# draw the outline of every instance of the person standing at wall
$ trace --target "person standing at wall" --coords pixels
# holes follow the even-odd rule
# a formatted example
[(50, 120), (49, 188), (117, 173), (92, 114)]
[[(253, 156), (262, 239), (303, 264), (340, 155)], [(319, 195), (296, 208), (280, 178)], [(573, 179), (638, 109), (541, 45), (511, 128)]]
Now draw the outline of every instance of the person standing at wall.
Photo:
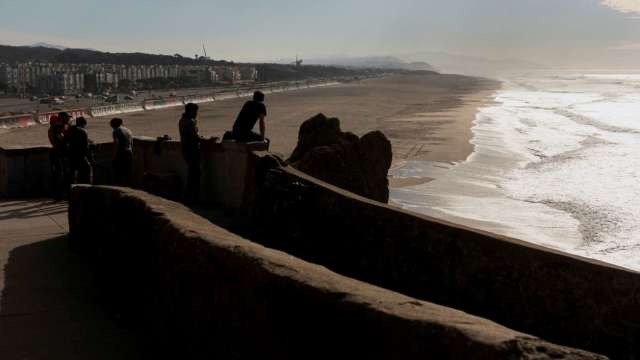
[(199, 197), (201, 171), (200, 164), (200, 147), (202, 139), (198, 132), (197, 116), (199, 107), (193, 103), (189, 103), (185, 105), (185, 111), (179, 121), (179, 130), (182, 148), (182, 154), (188, 168), (186, 189), (185, 190), (184, 203), (187, 205), (193, 205), (198, 201)]
[(113, 163), (114, 184), (117, 186), (131, 187), (132, 162), (133, 158), (133, 134), (129, 129), (123, 126), (123, 120), (119, 118), (114, 118), (109, 122), (113, 130), (114, 152)]
[[(265, 134), (266, 131), (265, 118), (267, 114), (266, 106), (264, 104), (265, 96), (261, 91), (256, 91), (253, 96), (253, 100), (246, 102), (240, 112), (233, 126), (232, 137), (237, 141), (246, 142), (266, 141)], [(256, 133), (252, 130), (258, 120), (260, 133)]]
[(64, 137), (64, 132), (65, 134), (63, 123), (57, 115), (54, 115), (50, 117), (48, 133), (48, 138), (51, 145), (50, 156), (51, 180), (51, 187), (53, 198), (57, 200), (62, 199), (64, 192), (60, 183), (64, 168), (63, 159), (66, 153), (66, 143)]
[(83, 117), (76, 118), (75, 125), (70, 127), (66, 134), (67, 141), (69, 146), (69, 150), (70, 182), (80, 184), (91, 184), (92, 167), (90, 161), (90, 141), (86, 130), (87, 120)]
[(62, 125), (63, 136), (64, 144), (63, 150), (61, 158), (62, 170), (62, 179), (63, 183), (62, 188), (62, 193), (64, 197), (68, 196), (72, 180), (71, 166), (70, 162), (69, 145), (69, 140), (68, 133), (71, 128), (71, 124), (72, 118), (67, 112), (59, 112), (58, 117)]

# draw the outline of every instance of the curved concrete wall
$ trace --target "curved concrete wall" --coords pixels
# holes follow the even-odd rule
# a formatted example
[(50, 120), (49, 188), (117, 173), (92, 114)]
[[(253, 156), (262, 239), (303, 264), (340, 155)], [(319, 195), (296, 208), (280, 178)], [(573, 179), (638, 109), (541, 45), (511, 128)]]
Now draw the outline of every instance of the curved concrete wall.
[[(278, 193), (261, 192), (263, 177), (260, 157), (267, 157), (269, 153), (254, 153), (233, 143), (222, 144), (209, 141), (203, 147), (203, 200), (241, 216), (259, 214), (254, 219), (263, 220), (260, 233), (241, 226), (233, 229), (273, 247), (283, 249), (351, 276), (420, 298), (454, 307), (489, 318), (502, 324), (561, 343), (631, 359), (638, 355), (639, 320), (638, 274), (617, 268), (555, 252), (515, 240), (475, 231), (378, 204), (325, 184), (291, 169), (282, 169), (288, 176)], [(0, 196), (46, 196), (50, 185), (48, 148), (0, 149)], [(147, 189), (144, 173), (161, 178), (166, 175), (179, 179), (171, 197), (180, 197), (185, 170), (178, 142), (157, 143), (152, 139), (137, 139), (134, 144), (134, 186)], [(97, 183), (110, 184), (111, 144), (100, 144), (96, 154), (98, 166), (93, 170)], [(287, 187), (293, 183), (299, 184), (292, 190)]]
[[(255, 170), (257, 156), (252, 154), (252, 150), (266, 150), (266, 144), (261, 143), (243, 144), (232, 142), (219, 142), (215, 139), (209, 139), (202, 143), (202, 181), (201, 202), (214, 203), (228, 210), (236, 210), (248, 207), (255, 190)], [(172, 199), (181, 199), (187, 172), (186, 164), (182, 157), (181, 144), (177, 141), (159, 141), (145, 137), (136, 137), (133, 144), (133, 163), (132, 186)], [(0, 197), (14, 198), (21, 197), (46, 196), (51, 194), (51, 180), (49, 155), (50, 147), (43, 147), (0, 149)], [(95, 144), (94, 152), (93, 183), (103, 185), (113, 184), (112, 166), (113, 142)]]
[(159, 354), (201, 359), (205, 357), (238, 358), (321, 359), (343, 357), (378, 359), (535, 359), (604, 359), (596, 355), (553, 345), (468, 314), (411, 298), (338, 275), (324, 268), (250, 242), (219, 228), (180, 205), (138, 191), (104, 187), (76, 186), (72, 192), (69, 213), (72, 240), (98, 269), (98, 277), (106, 287), (106, 301), (118, 305), (119, 312), (146, 325), (143, 330), (151, 333)]
[(0, 197), (42, 196), (46, 196), (50, 194), (51, 177), (49, 148), (45, 147), (32, 147), (34, 148), (16, 149), (6, 149), (0, 148)]
[(315, 179), (288, 166), (272, 173), (271, 186), (267, 185), (262, 191), (255, 221), (259, 231), (245, 235), (268, 246), (280, 249), (315, 263), (322, 264), (340, 273), (419, 298), (463, 310), (555, 342), (603, 353), (617, 359), (640, 359), (640, 274), (613, 266), (540, 247), (521, 241), (502, 237), (411, 213), (363, 198)]

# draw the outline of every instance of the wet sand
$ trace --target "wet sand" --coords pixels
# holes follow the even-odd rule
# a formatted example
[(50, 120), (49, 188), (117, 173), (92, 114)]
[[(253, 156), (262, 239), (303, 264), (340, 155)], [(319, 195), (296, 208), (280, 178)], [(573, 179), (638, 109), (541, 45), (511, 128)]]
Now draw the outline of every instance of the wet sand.
[[(394, 163), (410, 160), (423, 160), (443, 162), (461, 162), (473, 151), (471, 127), (477, 108), (487, 103), (491, 94), (499, 87), (499, 83), (484, 79), (453, 75), (426, 74), (422, 75), (406, 75), (375, 79), (321, 88), (304, 89), (290, 92), (267, 95), (266, 104), (268, 108), (267, 127), (267, 136), (271, 139), (272, 151), (288, 156), (296, 145), (299, 126), (305, 120), (319, 113), (340, 118), (342, 130), (361, 135), (372, 130), (382, 130), (392, 142), (394, 154)], [(174, 139), (178, 138), (177, 122), (182, 112), (181, 108), (169, 109), (120, 115), (136, 136), (158, 137), (167, 134)], [(248, 99), (242, 98), (214, 102), (200, 105), (199, 124), (201, 136), (209, 137), (222, 137), (225, 131), (230, 129), (241, 106)], [(47, 144), (47, 127), (38, 125), (30, 128), (10, 130), (0, 134), (0, 147), (24, 147)], [(111, 141), (111, 131), (107, 118), (90, 119), (87, 129), (92, 139), (97, 142)], [(407, 186), (422, 183), (429, 180), (425, 178), (394, 180), (391, 186)]]

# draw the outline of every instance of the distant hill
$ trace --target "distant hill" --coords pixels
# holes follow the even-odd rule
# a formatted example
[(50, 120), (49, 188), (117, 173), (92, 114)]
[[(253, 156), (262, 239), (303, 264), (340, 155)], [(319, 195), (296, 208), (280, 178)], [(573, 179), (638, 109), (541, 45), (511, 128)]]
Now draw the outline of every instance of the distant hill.
[[(35, 45), (48, 45), (46, 46), (10, 46), (0, 45), (0, 63), (13, 63), (35, 61), (57, 63), (95, 64), (142, 65), (225, 65), (234, 63), (222, 60), (206, 60), (183, 57), (179, 55), (157, 55), (141, 53), (113, 53), (84, 49), (59, 49), (54, 45), (40, 43)], [(314, 78), (353, 77), (375, 75), (378, 71), (369, 69), (357, 68), (348, 69), (344, 67), (309, 65), (300, 66), (280, 64), (253, 64), (257, 66), (259, 79), (264, 81), (301, 80)]]
[(44, 47), (38, 47), (20, 46), (20, 47), (0, 45), (0, 62), (11, 63), (29, 61), (46, 61), (53, 62), (56, 57), (62, 52), (61, 50)]
[(404, 70), (415, 71), (435, 71), (434, 67), (428, 63), (423, 61), (407, 62), (395, 57), (389, 56), (368, 56), (366, 57), (336, 57), (309, 59), (304, 62), (306, 64), (340, 66), (350, 68), (356, 68)]
[[(61, 49), (57, 46), (44, 43), (33, 44), (47, 46), (12, 46), (0, 45), (0, 62), (10, 63), (34, 61), (61, 63), (81, 63), (96, 64), (105, 63), (109, 64), (140, 65), (151, 65), (155, 64), (164, 65), (191, 65), (202, 64), (202, 61), (177, 55), (172, 56), (168, 55), (159, 55), (140, 53), (112, 53), (86, 49), (73, 49), (65, 48)], [(205, 63), (218, 64), (228, 63), (225, 61), (216, 61), (210, 60)]]
[(354, 76), (367, 76), (382, 72), (374, 69), (355, 68), (351, 68), (323, 65), (308, 65), (298, 66), (286, 64), (260, 64), (256, 66), (261, 80), (276, 81), (280, 81), (303, 80), (311, 78), (353, 77)]
[(442, 52), (415, 52), (417, 53), (404, 54), (400, 57), (416, 61), (423, 61), (427, 62), (443, 72), (470, 75), (497, 75), (509, 72), (523, 70), (535, 70), (546, 69), (547, 66), (533, 62), (519, 59), (490, 59), (481, 57), (453, 54)]
[[(39, 42), (34, 44), (28, 45), (28, 47), (42, 47), (47, 48), (60, 50), (64, 50), (69, 49), (68, 47), (61, 45), (51, 44), (43, 42)], [(81, 48), (85, 50), (97, 51), (97, 50), (90, 48)]]
[(50, 44), (42, 42), (39, 42), (28, 46), (31, 47), (41, 47), (48, 48), (52, 49), (63, 50), (67, 49), (67, 47), (59, 45)]

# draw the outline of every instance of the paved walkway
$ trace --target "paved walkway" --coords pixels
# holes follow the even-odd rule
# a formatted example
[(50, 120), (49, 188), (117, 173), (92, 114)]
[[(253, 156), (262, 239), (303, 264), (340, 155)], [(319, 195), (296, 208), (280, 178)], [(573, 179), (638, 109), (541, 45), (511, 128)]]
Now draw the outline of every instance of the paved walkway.
[(83, 260), (69, 249), (67, 238), (68, 228), (66, 203), (47, 200), (28, 200), (24, 201), (0, 201), (0, 270), (0, 325), (0, 356), (1, 360), (24, 359), (134, 359), (142, 358), (135, 336), (130, 332), (117, 326), (98, 304), (98, 297), (91, 274)]

